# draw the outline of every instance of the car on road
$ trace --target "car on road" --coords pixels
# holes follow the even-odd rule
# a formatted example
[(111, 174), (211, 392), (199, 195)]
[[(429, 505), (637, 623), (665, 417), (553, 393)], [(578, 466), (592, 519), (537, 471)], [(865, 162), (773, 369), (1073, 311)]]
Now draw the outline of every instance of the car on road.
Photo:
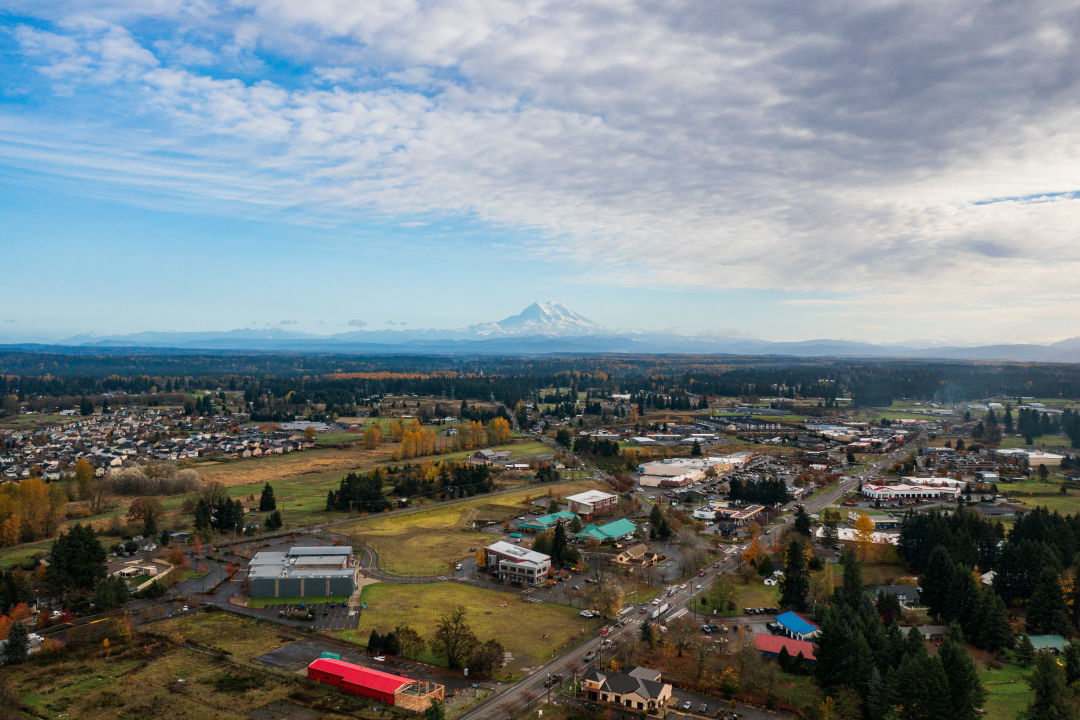
[(596, 652), (591, 650), (586, 652), (582, 659), (586, 662), (591, 662), (596, 656)]
[(383, 655), (377, 655), (373, 657), (373, 660), (379, 662), (385, 662), (387, 658)]
[(686, 710), (691, 710), (693, 706), (693, 702), (689, 700), (685, 700), (681, 705), (681, 709)]
[(457, 571), (461, 571), (462, 569), (462, 565), (461, 563), (457, 563), (455, 567), (456, 572)]

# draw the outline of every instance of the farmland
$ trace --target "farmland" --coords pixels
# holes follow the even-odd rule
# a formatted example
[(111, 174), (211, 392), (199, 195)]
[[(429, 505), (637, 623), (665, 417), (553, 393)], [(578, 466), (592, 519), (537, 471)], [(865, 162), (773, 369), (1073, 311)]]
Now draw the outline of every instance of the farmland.
[(379, 567), (387, 572), (402, 575), (436, 575), (449, 571), (454, 563), (470, 555), (469, 548), (491, 542), (496, 536), (476, 530), (473, 526), (474, 521), (499, 521), (522, 514), (526, 497), (540, 498), (549, 492), (553, 495), (565, 495), (597, 487), (594, 481), (571, 482), (490, 496), (481, 496), (464, 502), (438, 506), (413, 512), (366, 518), (337, 529), (341, 534), (351, 536), (356, 544), (367, 544), (379, 554)]
[[(468, 621), (480, 640), (497, 639), (513, 656), (506, 670), (516, 676), (523, 668), (536, 666), (545, 662), (564, 647), (597, 632), (601, 621), (582, 618), (575, 609), (551, 604), (523, 604), (517, 595), (455, 583), (443, 583), (427, 585), (404, 585), (380, 583), (364, 587), (361, 601), (368, 603), (357, 630), (334, 632), (335, 636), (365, 645), (371, 630), (387, 632), (399, 626), (410, 626), (429, 640), (438, 618), (458, 605), (466, 609)], [(433, 656), (428, 648), (419, 659), (439, 665), (441, 659)]]

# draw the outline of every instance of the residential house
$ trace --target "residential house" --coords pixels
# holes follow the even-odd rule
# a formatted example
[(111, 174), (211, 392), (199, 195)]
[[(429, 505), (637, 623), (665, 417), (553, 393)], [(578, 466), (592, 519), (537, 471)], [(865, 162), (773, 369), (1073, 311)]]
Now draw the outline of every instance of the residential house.
[(661, 671), (642, 667), (635, 667), (626, 672), (610, 672), (589, 668), (583, 678), (583, 687), (587, 698), (591, 701), (606, 702), (635, 710), (654, 711), (664, 708), (671, 699), (673, 686), (661, 680)]

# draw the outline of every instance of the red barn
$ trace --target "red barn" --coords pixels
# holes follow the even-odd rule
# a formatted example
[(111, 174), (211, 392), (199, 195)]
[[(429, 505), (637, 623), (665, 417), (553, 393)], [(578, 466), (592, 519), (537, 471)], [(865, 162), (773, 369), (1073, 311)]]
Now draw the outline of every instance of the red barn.
[(443, 699), (444, 695), (443, 686), (425, 682), (420, 682), (401, 676), (330, 658), (318, 658), (308, 665), (307, 677), (337, 687), (347, 693), (416, 711), (425, 710), (433, 698)]

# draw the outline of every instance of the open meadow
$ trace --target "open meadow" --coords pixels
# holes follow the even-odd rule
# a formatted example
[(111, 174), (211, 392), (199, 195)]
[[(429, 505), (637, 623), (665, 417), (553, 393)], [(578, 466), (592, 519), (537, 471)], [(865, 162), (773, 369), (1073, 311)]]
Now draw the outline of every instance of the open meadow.
[(479, 496), (464, 502), (438, 506), (413, 512), (370, 517), (336, 528), (338, 533), (351, 537), (355, 544), (366, 544), (378, 553), (380, 570), (399, 575), (438, 575), (451, 571), (455, 563), (475, 553), (469, 550), (491, 542), (497, 537), (472, 527), (475, 521), (499, 522), (522, 514), (527, 509), (526, 500), (570, 494), (599, 487), (595, 481), (581, 480), (499, 494)]
[[(466, 609), (468, 623), (481, 641), (494, 637), (514, 656), (504, 670), (516, 676), (523, 668), (534, 667), (551, 659), (554, 653), (597, 632), (603, 623), (598, 619), (587, 619), (580, 616), (577, 609), (558, 605), (525, 603), (515, 594), (455, 583), (443, 583), (419, 585), (378, 583), (364, 587), (361, 601), (368, 604), (356, 630), (332, 632), (334, 636), (364, 645), (371, 631), (388, 632), (399, 626), (410, 626), (427, 640), (431, 639), (438, 618), (459, 605)], [(428, 647), (419, 659), (434, 664), (445, 664), (445, 659), (433, 656)]]

